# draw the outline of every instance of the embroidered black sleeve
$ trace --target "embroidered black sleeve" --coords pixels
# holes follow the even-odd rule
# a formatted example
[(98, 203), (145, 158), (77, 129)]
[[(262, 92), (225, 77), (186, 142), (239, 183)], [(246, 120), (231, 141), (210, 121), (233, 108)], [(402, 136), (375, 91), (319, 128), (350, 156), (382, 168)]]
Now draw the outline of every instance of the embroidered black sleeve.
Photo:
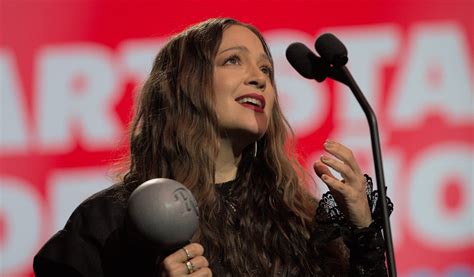
[(380, 228), (373, 222), (369, 227), (358, 229), (353, 229), (343, 235), (344, 241), (350, 250), (350, 276), (387, 276), (387, 271), (385, 261), (384, 240)]
[[(383, 221), (381, 205), (378, 200), (379, 196), (378, 191), (374, 191), (372, 180), (368, 175), (365, 175), (366, 181), (366, 191), (373, 221), (369, 227), (359, 229), (350, 224), (338, 206), (334, 198), (330, 192), (325, 193), (320, 201), (316, 214), (316, 221), (321, 225), (338, 225), (343, 238), (350, 251), (350, 276), (386, 276), (387, 274), (385, 263), (384, 246), (384, 240), (381, 231)], [(389, 215), (393, 210), (393, 203), (387, 196), (387, 200)]]
[[(349, 228), (349, 223), (346, 219), (343, 213), (339, 208), (332, 194), (329, 191), (322, 195), (316, 214), (316, 221), (321, 224), (328, 223), (337, 223), (343, 226), (348, 226)], [(363, 176), (365, 176), (366, 180), (366, 193), (368, 198), (369, 206), (371, 210), (373, 220), (377, 226), (381, 227), (383, 220), (382, 216), (381, 203), (378, 202), (379, 194), (377, 190), (373, 191), (373, 183), (371, 178), (367, 174)], [(393, 210), (393, 204), (391, 200), (387, 196), (387, 202), (389, 211), (389, 215)]]

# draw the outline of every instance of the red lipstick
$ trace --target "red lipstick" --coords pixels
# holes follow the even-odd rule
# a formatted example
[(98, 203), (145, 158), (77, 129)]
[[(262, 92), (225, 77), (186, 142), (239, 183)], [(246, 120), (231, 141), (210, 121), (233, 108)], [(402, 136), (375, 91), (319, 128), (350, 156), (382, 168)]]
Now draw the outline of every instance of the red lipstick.
[(265, 99), (262, 95), (255, 93), (250, 93), (248, 94), (242, 95), (235, 99), (238, 103), (245, 107), (255, 111), (258, 112), (262, 113), (264, 112), (265, 104)]

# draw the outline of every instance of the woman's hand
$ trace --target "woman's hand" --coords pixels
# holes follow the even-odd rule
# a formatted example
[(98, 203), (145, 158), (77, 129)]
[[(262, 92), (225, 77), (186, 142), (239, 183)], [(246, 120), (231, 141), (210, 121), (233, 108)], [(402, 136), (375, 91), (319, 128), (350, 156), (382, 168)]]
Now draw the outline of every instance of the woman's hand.
[(163, 261), (161, 266), (162, 268), (162, 276), (196, 276), (212, 276), (212, 273), (208, 266), (209, 266), (207, 259), (203, 256), (204, 250), (203, 246), (197, 243), (192, 243), (187, 245), (166, 257)]
[[(324, 143), (324, 149), (335, 157), (334, 158), (327, 155), (323, 155), (320, 160), (315, 162), (313, 166), (316, 173), (328, 187), (335, 199), (338, 205), (352, 224), (359, 228), (367, 227), (371, 224), (372, 220), (371, 214), (366, 193), (365, 177), (361, 171), (357, 162), (351, 150), (342, 144), (329, 140)], [(329, 167), (340, 173), (343, 179), (339, 180), (332, 175), (328, 167)]]

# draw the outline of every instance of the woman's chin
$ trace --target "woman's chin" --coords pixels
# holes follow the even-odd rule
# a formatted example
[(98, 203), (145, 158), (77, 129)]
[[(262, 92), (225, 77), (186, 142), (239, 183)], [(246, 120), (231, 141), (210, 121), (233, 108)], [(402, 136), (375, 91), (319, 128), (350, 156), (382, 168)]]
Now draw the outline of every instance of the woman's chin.
[(235, 143), (245, 146), (252, 144), (260, 139), (265, 135), (266, 129), (264, 130), (257, 128), (237, 128), (235, 129), (228, 130), (230, 129), (228, 129), (224, 131), (222, 135), (226, 137), (227, 138), (229, 138)]
[(250, 128), (242, 130), (242, 139), (244, 138), (252, 143), (259, 140), (259, 139), (263, 137), (266, 131), (266, 129), (254, 128)]

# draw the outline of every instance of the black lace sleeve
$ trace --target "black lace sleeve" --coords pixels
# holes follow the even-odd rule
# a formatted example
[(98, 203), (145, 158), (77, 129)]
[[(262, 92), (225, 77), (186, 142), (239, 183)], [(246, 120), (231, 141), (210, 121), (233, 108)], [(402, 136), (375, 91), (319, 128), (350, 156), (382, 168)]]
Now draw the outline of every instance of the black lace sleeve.
[(343, 235), (344, 241), (350, 250), (350, 276), (387, 276), (387, 271), (385, 263), (384, 240), (379, 227), (373, 222), (369, 227), (360, 229), (354, 229)]
[[(368, 175), (365, 175), (366, 181), (366, 191), (373, 221), (369, 227), (359, 229), (349, 223), (344, 216), (330, 192), (325, 193), (320, 201), (316, 214), (316, 222), (323, 226), (326, 225), (339, 226), (341, 235), (350, 251), (350, 276), (387, 276), (387, 272), (385, 264), (384, 241), (381, 231), (382, 222), (383, 222), (381, 207), (378, 200), (379, 196), (378, 191), (374, 191), (372, 180)], [(393, 212), (393, 202), (387, 197), (389, 213)]]

